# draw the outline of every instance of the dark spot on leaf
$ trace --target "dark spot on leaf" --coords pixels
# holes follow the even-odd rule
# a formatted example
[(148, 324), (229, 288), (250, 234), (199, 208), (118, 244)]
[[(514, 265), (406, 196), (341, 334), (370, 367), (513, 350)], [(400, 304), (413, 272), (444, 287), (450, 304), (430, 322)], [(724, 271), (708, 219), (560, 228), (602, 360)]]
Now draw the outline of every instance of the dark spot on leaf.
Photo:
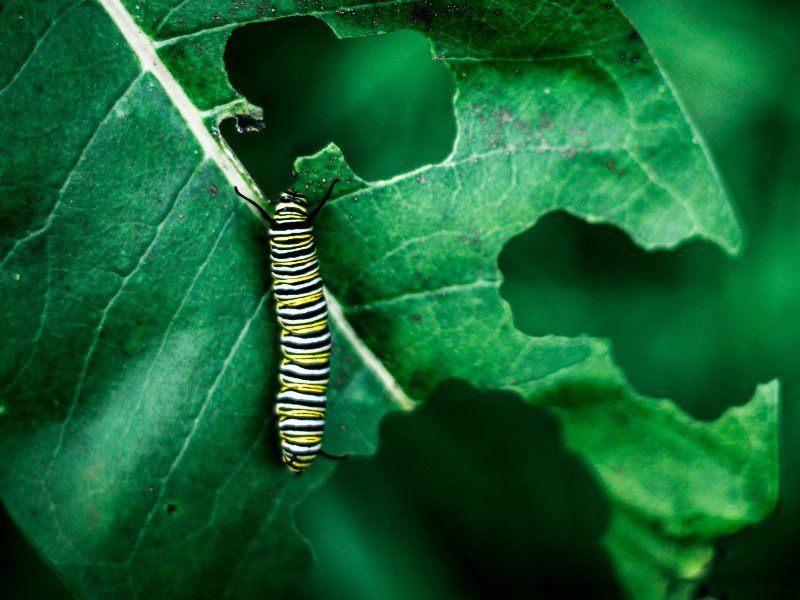
[(611, 171), (615, 170), (616, 166), (614, 161), (613, 160), (609, 160), (606, 164), (607, 169), (611, 170)]
[(176, 513), (178, 509), (177, 505), (171, 503), (167, 505), (166, 510), (169, 515), (172, 515)]
[(216, 197), (218, 193), (218, 188), (216, 185), (212, 184), (210, 184), (209, 187), (211, 193), (213, 197)]
[(417, 313), (415, 313), (411, 315), (410, 320), (415, 323), (421, 323), (422, 319), (422, 318), (421, 314)]
[(639, 32), (634, 29), (630, 32), (628, 36), (628, 40), (633, 42), (637, 42), (641, 40), (641, 36), (640, 36)]
[(481, 248), (481, 238), (477, 235), (470, 235), (464, 234), (459, 237), (459, 239), (462, 243), (467, 244), (476, 248)]
[(604, 2), (601, 7), (607, 10), (610, 10), (614, 8), (614, 4), (611, 2)]
[(538, 129), (551, 129), (553, 126), (553, 122), (550, 113), (544, 110), (539, 114), (539, 124)]
[(344, 385), (348, 380), (346, 374), (338, 374), (332, 378), (332, 384), (338, 386)]
[(496, 16), (500, 17), (504, 14), (503, 13), (502, 9), (498, 8), (497, 8), (493, 10), (493, 14)]
[(638, 62), (640, 60), (641, 56), (639, 54), (635, 54), (631, 56), (631, 62), (634, 63)]

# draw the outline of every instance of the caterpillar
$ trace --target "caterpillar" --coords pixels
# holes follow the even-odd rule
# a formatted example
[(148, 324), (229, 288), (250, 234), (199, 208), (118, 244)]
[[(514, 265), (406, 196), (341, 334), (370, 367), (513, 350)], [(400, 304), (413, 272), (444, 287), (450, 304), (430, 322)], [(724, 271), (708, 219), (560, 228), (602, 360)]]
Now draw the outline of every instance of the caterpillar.
[(271, 266), (282, 357), (279, 372), (279, 390), (275, 407), (282, 460), (290, 472), (298, 474), (310, 466), (318, 454), (329, 456), (322, 449), (330, 368), (331, 334), (328, 325), (328, 311), (315, 248), (312, 224), (317, 215), (330, 197), (334, 187), (340, 180), (334, 179), (323, 198), (309, 214), (307, 197), (290, 190), (281, 193), (278, 200), (270, 203), (275, 205), (275, 213), (272, 217), (260, 204), (245, 196), (235, 187), (236, 193), (254, 206), (261, 216), (268, 222)]

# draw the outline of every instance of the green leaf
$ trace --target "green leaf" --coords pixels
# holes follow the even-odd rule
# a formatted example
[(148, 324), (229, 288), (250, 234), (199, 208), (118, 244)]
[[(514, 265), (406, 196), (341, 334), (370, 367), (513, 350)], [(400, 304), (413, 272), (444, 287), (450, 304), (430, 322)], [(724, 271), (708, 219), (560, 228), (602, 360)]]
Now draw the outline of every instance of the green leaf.
[(251, 108), (228, 84), (222, 62), (225, 40), (237, 24), (295, 14), (316, 14), (344, 37), (411, 28), (423, 31), (458, 81), (456, 146), (447, 160), (378, 183), (359, 180), (334, 146), (298, 164), (301, 189), (317, 193), (333, 175), (346, 181), (318, 222), (320, 253), (330, 294), (336, 345), (327, 445), (331, 453), (372, 453), (379, 421), (389, 411), (407, 409), (454, 376), (481, 387), (515, 391), (528, 402), (550, 406), (563, 425), (564, 440), (595, 474), (614, 511), (605, 543), (623, 583), (632, 597), (689, 596), (711, 563), (714, 540), (763, 519), (777, 500), (776, 384), (761, 387), (748, 405), (730, 410), (714, 423), (695, 422), (669, 402), (639, 397), (612, 363), (607, 342), (586, 337), (528, 337), (517, 331), (499, 293), (498, 253), (506, 242), (548, 212), (561, 208), (592, 222), (614, 223), (645, 248), (668, 248), (697, 236), (736, 252), (742, 240), (733, 212), (701, 142), (637, 34), (610, 3), (425, 3), (323, 4), (312, 9), (281, 2), (265, 16), (263, 4), (185, 1), (173, 6), (159, 2), (92, 2), (9, 3), (1, 14), (0, 129), (11, 152), (0, 156), (1, 189), (0, 453), (0, 494), (17, 523), (75, 593), (82, 596), (249, 597), (286, 589), (309, 564), (310, 553), (292, 523), (291, 508), (328, 477), (333, 467), (321, 459), (307, 476), (291, 477), (277, 460), (269, 430), (269, 399), (274, 395), (275, 340), (263, 230), (232, 194), (232, 184), (248, 189), (248, 177), (213, 135), (220, 116)]

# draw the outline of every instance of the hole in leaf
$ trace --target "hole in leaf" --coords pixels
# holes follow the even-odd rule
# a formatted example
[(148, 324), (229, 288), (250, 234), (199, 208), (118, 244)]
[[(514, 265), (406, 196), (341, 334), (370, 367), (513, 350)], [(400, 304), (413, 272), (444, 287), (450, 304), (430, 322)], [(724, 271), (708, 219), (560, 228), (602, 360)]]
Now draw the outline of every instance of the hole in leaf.
[(747, 260), (728, 258), (717, 246), (695, 240), (675, 250), (648, 252), (641, 249), (622, 231), (609, 225), (592, 225), (559, 211), (544, 217), (531, 229), (507, 243), (498, 262), (505, 278), (500, 294), (511, 304), (516, 327), (534, 337), (551, 334), (575, 336), (583, 333), (612, 340), (614, 359), (636, 390), (652, 396), (672, 398), (697, 418), (714, 419), (730, 405), (745, 403), (751, 397), (756, 384), (770, 380), (779, 373), (768, 339), (760, 340), (751, 335), (759, 317), (742, 305), (743, 294), (755, 282), (742, 278), (738, 270), (747, 273)]
[(516, 395), (499, 392), (483, 393), (460, 381), (451, 381), (442, 386), (412, 416), (393, 414), (383, 424), (379, 454), (369, 459), (354, 458), (341, 464), (332, 479), (299, 508), (297, 515), (301, 532), (309, 538), (318, 561), (309, 582), (326, 598), (335, 589), (334, 598), (385, 597), (400, 589), (406, 597), (516, 597), (518, 590), (526, 590), (525, 597), (592, 598), (619, 597), (619, 592), (608, 560), (599, 543), (609, 521), (606, 502), (584, 464), (561, 446), (559, 425), (549, 413), (522, 403)]
[(384, 35), (340, 40), (324, 22), (308, 16), (248, 25), (234, 30), (226, 47), (224, 58), (230, 83), (252, 103), (264, 109), (264, 123), (257, 126), (249, 119), (228, 119), (221, 124), (221, 133), (266, 195), (273, 195), (290, 185), (293, 163), (296, 157), (315, 153), (331, 141), (339, 145), (352, 168), (359, 176), (373, 180), (387, 178), (423, 165), (442, 161), (452, 151), (456, 128), (453, 108), (454, 78), (445, 65), (432, 59), (430, 41), (417, 32), (402, 31)]

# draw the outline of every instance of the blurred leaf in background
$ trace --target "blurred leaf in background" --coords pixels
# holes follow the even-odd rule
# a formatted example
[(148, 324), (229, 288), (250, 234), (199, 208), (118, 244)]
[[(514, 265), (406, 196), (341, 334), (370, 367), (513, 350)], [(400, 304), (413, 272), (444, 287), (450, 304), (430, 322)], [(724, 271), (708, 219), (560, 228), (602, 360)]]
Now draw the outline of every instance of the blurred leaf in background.
[[(620, 5), (644, 36), (671, 77), (708, 142), (740, 212), (748, 240), (741, 258), (723, 261), (711, 251), (701, 257), (695, 248), (686, 248), (670, 268), (675, 271), (677, 295), (686, 294), (696, 280), (717, 282), (696, 306), (686, 303), (670, 304), (668, 295), (659, 308), (667, 318), (656, 337), (664, 344), (681, 343), (685, 351), (683, 362), (665, 360), (659, 369), (640, 345), (630, 344), (621, 318), (604, 333), (616, 341), (615, 355), (637, 389), (651, 393), (665, 391), (691, 413), (711, 417), (729, 405), (746, 401), (750, 383), (777, 376), (782, 380), (783, 402), (781, 448), (781, 500), (775, 514), (755, 529), (729, 541), (708, 585), (713, 593), (727, 593), (730, 598), (783, 598), (800, 590), (800, 395), (800, 253), (796, 250), (800, 234), (800, 3), (793, 1), (739, 2), (672, 0), (664, 5), (641, 1), (622, 0)], [(696, 311), (707, 313), (706, 336), (696, 336), (686, 331)], [(718, 336), (732, 340), (724, 349), (715, 340)], [(587, 320), (585, 330), (590, 331), (597, 321)], [(626, 307), (634, 312), (635, 299)]]
[(643, 2), (623, 0), (620, 4), (659, 58), (708, 142), (735, 201), (746, 230), (747, 242), (741, 257), (729, 258), (713, 246), (693, 242), (673, 252), (644, 253), (616, 228), (589, 225), (562, 214), (551, 215), (506, 247), (500, 261), (506, 280), (503, 292), (513, 307), (516, 325), (531, 335), (587, 333), (612, 339), (615, 358), (638, 391), (674, 398), (687, 411), (701, 418), (714, 419), (727, 407), (748, 400), (753, 383), (780, 376), (783, 385), (781, 502), (775, 514), (764, 524), (723, 544), (722, 555), (709, 583), (710, 591), (733, 598), (778, 598), (800, 590), (800, 372), (800, 251), (800, 90), (800, 5), (795, 2)]

